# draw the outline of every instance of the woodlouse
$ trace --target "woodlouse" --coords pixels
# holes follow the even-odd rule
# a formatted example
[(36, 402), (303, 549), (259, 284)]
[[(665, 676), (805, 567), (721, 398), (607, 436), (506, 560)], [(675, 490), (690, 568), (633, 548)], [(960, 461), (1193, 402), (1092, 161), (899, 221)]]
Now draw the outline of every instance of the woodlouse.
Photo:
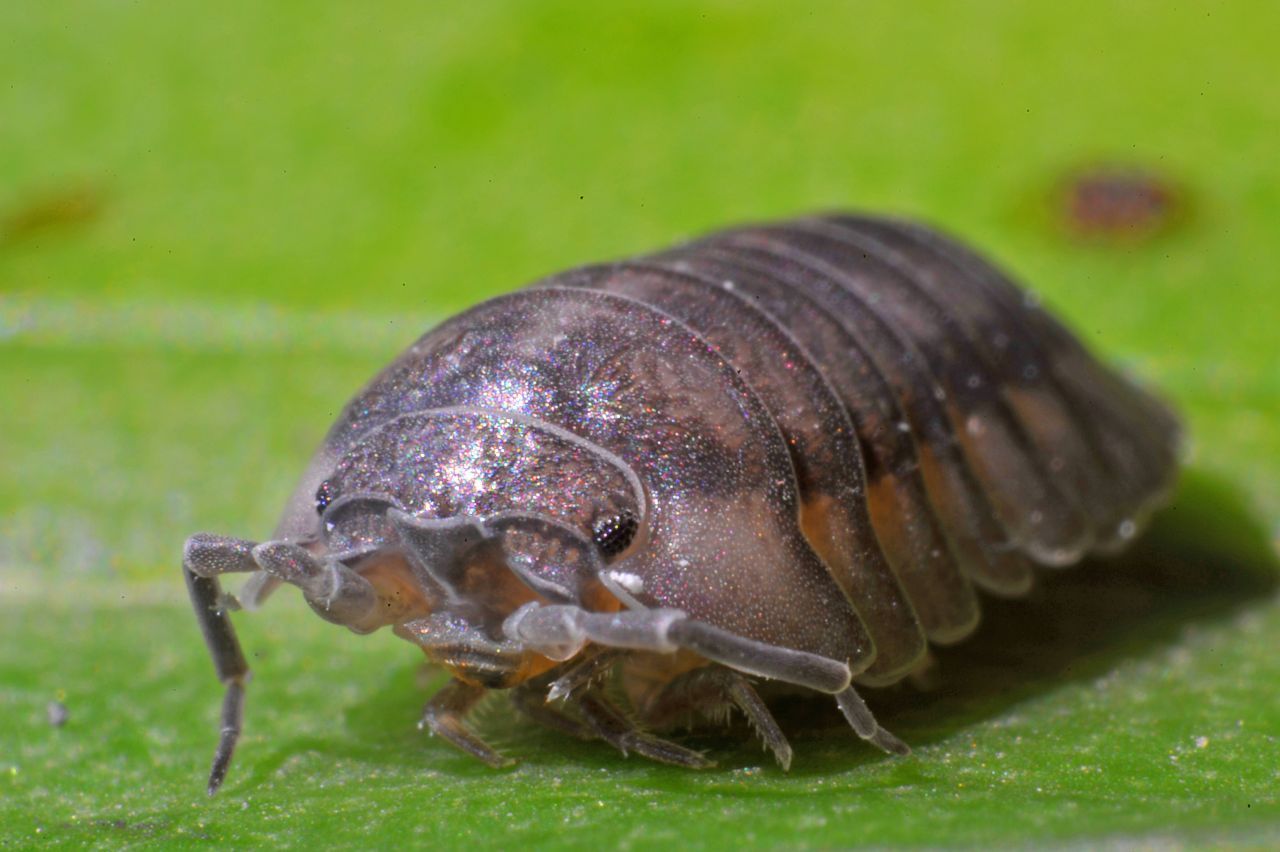
[[(465, 715), (489, 689), (509, 689), (515, 706), (536, 721), (672, 764), (707, 767), (703, 755), (646, 732), (692, 712), (743, 711), (785, 769), (792, 758), (786, 739), (746, 675), (831, 694), (857, 733), (886, 751), (905, 754), (907, 747), (878, 725), (852, 686), (896, 683), (921, 663), (928, 643), (953, 643), (973, 631), (980, 611), (975, 589), (1013, 597), (1029, 590), (1035, 565), (1062, 566), (1122, 547), (1169, 492), (1176, 472), (1181, 428), (1166, 405), (1095, 361), (1069, 333), (991, 264), (947, 237), (915, 223), (833, 214), (728, 230), (640, 259), (574, 269), (470, 309), (421, 338), (349, 402), (303, 477), (271, 541), (260, 543), (200, 533), (185, 544), (184, 571), (195, 610), (226, 693), (209, 791), (218, 789), (240, 732), (247, 667), (226, 612), (240, 602), (219, 590), (219, 574), (252, 572), (239, 598), (251, 610), (282, 582), (296, 586), (319, 616), (363, 634), (388, 625), (454, 676), (426, 705), (422, 725), (494, 767), (508, 762), (464, 726)], [(614, 671), (632, 710), (620, 711), (601, 684)]]

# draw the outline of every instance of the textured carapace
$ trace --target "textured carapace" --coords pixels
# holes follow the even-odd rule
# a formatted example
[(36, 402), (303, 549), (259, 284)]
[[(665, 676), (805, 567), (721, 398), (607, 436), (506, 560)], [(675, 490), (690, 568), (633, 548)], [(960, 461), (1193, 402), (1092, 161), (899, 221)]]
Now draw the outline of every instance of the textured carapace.
[[(831, 694), (858, 734), (889, 752), (908, 749), (877, 724), (851, 684), (893, 684), (918, 667), (929, 644), (959, 641), (978, 624), (978, 590), (1013, 597), (1029, 590), (1036, 565), (1063, 566), (1123, 547), (1171, 491), (1181, 431), (1167, 406), (1091, 358), (1068, 332), (994, 267), (954, 241), (919, 225), (872, 217), (829, 215), (734, 229), (634, 260), (575, 269), (475, 307), (427, 333), (366, 386), (345, 408), (300, 483), (272, 540), (262, 543), (202, 534), (189, 539), (183, 563), (192, 598), (226, 694), (210, 792), (222, 782), (239, 732), (247, 667), (232, 630), (218, 574), (252, 572), (239, 598), (251, 610), (281, 583), (295, 585), (320, 616), (361, 633), (389, 626), (454, 677), (427, 705), (422, 724), (493, 766), (506, 761), (464, 725), (465, 713), (489, 690), (506, 688), (523, 714), (564, 731), (681, 766), (709, 766), (703, 755), (646, 732), (691, 716), (743, 711), (785, 768), (792, 751), (747, 676)], [(631, 707), (617, 708), (606, 675)]]

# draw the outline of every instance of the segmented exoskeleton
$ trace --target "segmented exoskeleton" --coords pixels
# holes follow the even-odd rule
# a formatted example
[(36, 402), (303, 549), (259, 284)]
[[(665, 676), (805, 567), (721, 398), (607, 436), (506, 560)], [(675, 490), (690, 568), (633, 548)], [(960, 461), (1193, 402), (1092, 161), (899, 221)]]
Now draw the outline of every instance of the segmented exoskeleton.
[[(662, 761), (693, 767), (710, 765), (703, 755), (647, 732), (691, 712), (743, 711), (785, 768), (791, 748), (747, 676), (831, 694), (858, 734), (891, 753), (907, 747), (878, 725), (852, 686), (896, 683), (919, 665), (929, 643), (954, 643), (976, 628), (979, 590), (1012, 597), (1028, 591), (1035, 565), (1066, 566), (1093, 551), (1114, 552), (1135, 535), (1172, 488), (1180, 438), (1178, 420), (1163, 403), (1092, 359), (1068, 332), (990, 264), (953, 241), (917, 224), (836, 214), (730, 230), (638, 259), (571, 270), (471, 309), (428, 332), (350, 401), (304, 475), (272, 540), (262, 543), (202, 534), (188, 540), (183, 563), (192, 599), (227, 695), (209, 792), (222, 783), (240, 727), (247, 666), (233, 634), (217, 575), (253, 572), (239, 599), (252, 610), (280, 583), (296, 585), (320, 616), (362, 634), (388, 625), (454, 676), (427, 705), (423, 725), (493, 766), (506, 761), (464, 725), (465, 714), (488, 690), (509, 689), (516, 707), (535, 720)], [(614, 672), (631, 708), (621, 711), (600, 684)]]

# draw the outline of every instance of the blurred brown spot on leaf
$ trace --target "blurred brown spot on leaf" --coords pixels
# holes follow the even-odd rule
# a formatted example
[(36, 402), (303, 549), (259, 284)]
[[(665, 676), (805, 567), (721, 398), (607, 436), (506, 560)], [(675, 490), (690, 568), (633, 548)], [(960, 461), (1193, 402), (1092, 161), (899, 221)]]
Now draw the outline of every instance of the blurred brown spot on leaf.
[(1100, 164), (1073, 170), (1061, 180), (1055, 193), (1054, 203), (1061, 225), (1070, 236), (1084, 241), (1105, 244), (1130, 244), (1144, 241), (1167, 233), (1184, 220), (1187, 212), (1186, 192), (1165, 176), (1144, 167), (1118, 164)]
[(89, 224), (101, 214), (104, 204), (104, 196), (101, 189), (85, 181), (35, 192), (19, 198), (0, 214), (0, 245), (15, 243), (47, 231), (59, 230)]

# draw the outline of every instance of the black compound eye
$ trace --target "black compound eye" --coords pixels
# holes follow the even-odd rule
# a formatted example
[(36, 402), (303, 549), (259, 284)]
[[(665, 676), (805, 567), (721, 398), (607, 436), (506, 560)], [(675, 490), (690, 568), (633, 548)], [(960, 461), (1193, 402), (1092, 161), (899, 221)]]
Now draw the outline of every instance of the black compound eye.
[(334, 489), (331, 483), (327, 479), (321, 483), (316, 492), (315, 497), (315, 507), (318, 514), (322, 514), (327, 507), (332, 503), (335, 497)]
[(593, 526), (593, 541), (605, 556), (614, 556), (624, 551), (633, 541), (638, 530), (638, 522), (634, 514), (627, 510), (623, 510), (619, 513), (605, 516), (597, 520)]

